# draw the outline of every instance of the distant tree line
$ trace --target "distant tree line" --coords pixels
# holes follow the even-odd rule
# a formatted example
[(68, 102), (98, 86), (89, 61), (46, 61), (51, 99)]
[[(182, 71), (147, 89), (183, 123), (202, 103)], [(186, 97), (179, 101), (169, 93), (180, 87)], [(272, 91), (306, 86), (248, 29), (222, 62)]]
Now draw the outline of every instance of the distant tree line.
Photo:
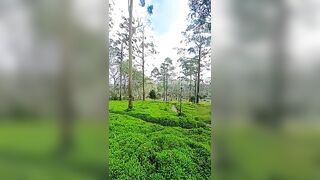
[[(187, 18), (188, 24), (183, 34), (185, 39), (181, 40), (182, 47), (176, 47), (177, 53), (181, 56), (177, 61), (182, 72), (177, 72), (174, 70), (173, 61), (170, 57), (165, 58), (159, 67), (155, 67), (151, 72), (150, 76), (146, 75), (146, 69), (148, 58), (157, 54), (156, 47), (153, 41), (153, 37), (147, 32), (150, 27), (150, 20), (147, 18), (138, 18), (132, 16), (133, 0), (128, 0), (128, 7), (129, 17), (121, 16), (122, 21), (118, 24), (119, 28), (114, 36), (110, 36), (109, 44), (110, 60), (110, 68), (109, 73), (111, 82), (110, 87), (110, 98), (114, 100), (128, 100), (128, 110), (133, 107), (132, 102), (134, 99), (143, 101), (148, 97), (152, 99), (161, 99), (164, 101), (177, 100), (181, 96), (185, 99), (198, 104), (200, 99), (204, 99), (210, 97), (210, 90), (211, 80), (203, 78), (204, 74), (204, 70), (209, 70), (211, 47), (210, 49), (211, 37), (211, 2), (207, 0), (196, 1), (192, 0), (188, 1), (190, 11)], [(148, 16), (152, 14), (153, 9), (153, 5), (147, 5)], [(118, 25), (113, 22), (112, 16), (109, 25), (110, 30)], [(145, 1), (140, 0), (140, 6), (145, 7)]]

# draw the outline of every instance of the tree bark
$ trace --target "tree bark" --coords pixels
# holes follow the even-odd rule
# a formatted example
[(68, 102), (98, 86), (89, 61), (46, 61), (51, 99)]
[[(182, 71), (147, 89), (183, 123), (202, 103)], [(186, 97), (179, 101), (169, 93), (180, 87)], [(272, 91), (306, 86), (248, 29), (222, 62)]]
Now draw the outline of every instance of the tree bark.
[(191, 95), (192, 93), (191, 94), (192, 88), (192, 83), (191, 85), (192, 79), (192, 75), (190, 75), (189, 84), (189, 102), (191, 99)]
[(201, 45), (199, 48), (199, 56), (198, 61), (197, 76), (197, 81), (196, 96), (196, 102), (198, 105), (199, 101), (199, 97), (200, 83), (200, 73), (201, 59)]
[(124, 92), (126, 98), (128, 93), (127, 88), (127, 78), (125, 74), (124, 77), (123, 81), (124, 79), (123, 88)]
[(58, 89), (59, 93), (59, 102), (60, 124), (60, 140), (59, 144), (58, 151), (63, 154), (67, 153), (71, 149), (73, 142), (74, 119), (75, 117), (74, 110), (74, 106), (72, 102), (72, 92), (71, 81), (72, 55), (72, 45), (73, 47), (72, 40), (72, 26), (70, 26), (70, 15), (68, 11), (70, 7), (70, 1), (65, 1), (61, 15), (63, 18), (61, 26), (64, 30), (60, 32), (62, 45), (63, 46), (62, 63), (61, 71), (59, 79), (59, 85)]
[(168, 77), (166, 72), (166, 79), (165, 83), (166, 83), (165, 95), (166, 101), (168, 101), (168, 97), (166, 96), (168, 96), (167, 92), (168, 86)]
[(116, 92), (116, 85), (117, 87), (116, 82), (116, 76), (113, 76), (113, 80), (114, 86), (113, 84), (114, 88), (114, 92)]
[(66, 47), (65, 49), (63, 61), (63, 65), (60, 80), (60, 113), (61, 127), (60, 125), (61, 135), (59, 151), (62, 153), (66, 153), (71, 147), (73, 141), (73, 137), (74, 115), (73, 106), (71, 97), (70, 76), (70, 58), (69, 54), (68, 47), (64, 46)]
[(143, 101), (145, 101), (145, 73), (144, 68), (145, 64), (144, 57), (144, 45), (145, 47), (144, 42), (144, 37), (145, 39), (144, 34), (144, 27), (143, 29), (143, 33), (142, 48), (142, 76), (143, 76), (142, 80), (143, 92), (142, 91), (143, 95)]
[(285, 111), (285, 87), (286, 83), (285, 79), (286, 63), (287, 56), (286, 51), (286, 37), (288, 21), (288, 11), (287, 6), (284, 2), (280, 1), (277, 4), (279, 8), (277, 14), (278, 17), (275, 22), (275, 28), (274, 33), (272, 39), (273, 55), (271, 64), (272, 68), (271, 77), (272, 75), (272, 82), (271, 84), (269, 110), (266, 110), (270, 113), (268, 121), (268, 125), (275, 128), (279, 128), (283, 124)]
[(166, 79), (165, 81), (166, 77), (165, 79), (165, 73), (163, 76), (163, 88), (164, 86), (163, 93), (163, 101), (165, 101), (165, 90), (166, 82), (165, 84)]
[(196, 74), (194, 74), (194, 81), (195, 79), (194, 86), (194, 98), (193, 103), (196, 103), (196, 99), (197, 91), (196, 93), (197, 89), (197, 85)]
[(133, 102), (132, 104), (133, 99), (132, 92), (132, 58), (133, 60), (132, 55), (132, 14), (133, 4), (133, 0), (129, 0), (129, 82), (128, 87), (129, 85), (128, 92), (128, 110), (131, 110), (133, 107)]
[(121, 44), (121, 51), (120, 66), (120, 83), (119, 88), (120, 86), (119, 93), (119, 99), (121, 102), (122, 98), (122, 70), (123, 56), (123, 41)]

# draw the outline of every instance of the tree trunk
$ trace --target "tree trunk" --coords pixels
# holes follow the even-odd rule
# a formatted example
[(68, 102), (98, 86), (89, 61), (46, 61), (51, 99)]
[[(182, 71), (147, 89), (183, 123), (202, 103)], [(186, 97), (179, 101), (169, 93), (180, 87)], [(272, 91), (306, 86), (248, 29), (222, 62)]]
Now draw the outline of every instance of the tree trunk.
[(143, 93), (142, 91), (143, 95), (143, 101), (145, 101), (145, 73), (144, 69), (145, 65), (144, 56), (144, 28), (143, 30), (143, 34), (142, 49), (142, 73), (143, 77), (142, 79)]
[(121, 51), (120, 66), (120, 84), (119, 88), (120, 86), (119, 93), (119, 97), (120, 95), (119, 99), (121, 102), (122, 98), (122, 70), (123, 56), (123, 41), (121, 44)]
[(65, 1), (61, 15), (63, 18), (61, 22), (61, 26), (64, 30), (61, 32), (61, 41), (63, 45), (62, 64), (61, 71), (59, 79), (59, 86), (58, 88), (60, 100), (59, 98), (60, 128), (60, 140), (59, 144), (58, 151), (63, 154), (67, 153), (72, 147), (73, 139), (74, 117), (75, 119), (74, 108), (71, 97), (72, 95), (71, 79), (72, 57), (72, 32), (72, 28), (69, 23), (70, 23), (70, 15), (68, 11), (70, 7), (70, 1)]
[(166, 82), (165, 84), (166, 80), (165, 74), (164, 73), (163, 80), (163, 85), (164, 89), (163, 90), (163, 101), (165, 101), (166, 97), (165, 99), (165, 94)]
[(133, 4), (133, 0), (129, 0), (129, 74), (128, 95), (128, 110), (130, 110), (133, 108), (132, 99), (133, 101), (132, 90), (132, 58), (133, 60), (132, 55), (132, 14)]
[(122, 80), (124, 80), (123, 87), (125, 97), (127, 97), (127, 91), (128, 93), (127, 88), (127, 82), (126, 75), (124, 75), (124, 79)]
[(62, 153), (66, 153), (71, 147), (73, 141), (72, 138), (73, 140), (72, 132), (73, 134), (74, 114), (73, 107), (72, 103), (71, 96), (70, 77), (70, 65), (71, 67), (69, 56), (68, 48), (65, 48), (64, 57), (62, 60), (63, 62), (62, 72), (60, 78), (60, 109), (61, 127), (60, 125), (61, 135), (59, 151)]
[(168, 97), (166, 96), (168, 96), (167, 92), (168, 86), (168, 77), (166, 73), (166, 79), (165, 83), (166, 83), (165, 95), (166, 101), (168, 101)]
[(114, 86), (113, 84), (114, 88), (114, 92), (116, 93), (116, 85), (117, 87), (116, 82), (116, 76), (113, 77)]
[(286, 50), (286, 37), (288, 21), (288, 11), (287, 6), (284, 2), (280, 1), (277, 4), (279, 8), (277, 13), (276, 13), (278, 17), (275, 23), (275, 30), (272, 39), (273, 54), (271, 63), (272, 69), (271, 75), (272, 79), (271, 78), (272, 84), (271, 82), (269, 110), (267, 110), (270, 114), (267, 120), (267, 125), (276, 128), (280, 128), (284, 120), (285, 106), (285, 81), (286, 61), (287, 57)]
[(197, 89), (197, 85), (196, 74), (194, 76), (194, 82), (195, 80), (194, 85), (194, 98), (193, 103), (196, 103), (196, 97), (197, 91), (196, 93)]
[(201, 59), (201, 45), (199, 48), (199, 56), (198, 61), (197, 76), (197, 81), (196, 96), (196, 102), (198, 105), (199, 101), (199, 97), (200, 83), (200, 73)]
[(191, 95), (192, 93), (191, 94), (192, 88), (192, 83), (191, 85), (192, 80), (192, 76), (190, 74), (189, 85), (189, 102), (191, 99)]

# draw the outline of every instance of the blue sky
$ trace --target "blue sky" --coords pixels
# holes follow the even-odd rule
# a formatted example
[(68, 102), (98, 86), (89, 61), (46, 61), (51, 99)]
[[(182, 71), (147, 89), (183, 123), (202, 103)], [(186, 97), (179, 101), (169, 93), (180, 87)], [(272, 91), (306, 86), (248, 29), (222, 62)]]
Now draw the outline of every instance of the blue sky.
[(178, 1), (174, 0), (153, 0), (152, 3), (154, 6), (154, 13), (151, 17), (153, 27), (156, 34), (160, 35), (165, 33), (168, 32), (173, 23), (175, 22), (178, 17), (179, 13), (179, 6)]
[[(134, 0), (134, 4), (133, 13), (134, 17), (142, 17), (149, 16), (152, 24), (152, 30), (148, 31), (148, 34), (152, 36), (156, 49), (159, 53), (153, 56), (146, 57), (146, 74), (150, 74), (151, 70), (155, 67), (159, 67), (166, 57), (170, 57), (173, 61), (173, 64), (177, 67), (176, 70), (179, 71), (179, 69), (177, 61), (178, 57), (177, 52), (174, 48), (181, 46), (180, 41), (183, 37), (180, 33), (185, 30), (186, 24), (186, 16), (189, 10), (188, 4), (188, 0), (145, 0), (146, 2), (145, 7), (141, 7), (139, 4), (139, 0)], [(120, 16), (128, 16), (128, 8), (127, 0), (114, 0), (115, 4), (113, 15), (113, 18), (116, 24), (122, 21)], [(147, 6), (153, 4), (153, 13), (150, 17), (147, 13)], [(110, 32), (110, 36), (120, 27), (115, 25), (113, 32)]]

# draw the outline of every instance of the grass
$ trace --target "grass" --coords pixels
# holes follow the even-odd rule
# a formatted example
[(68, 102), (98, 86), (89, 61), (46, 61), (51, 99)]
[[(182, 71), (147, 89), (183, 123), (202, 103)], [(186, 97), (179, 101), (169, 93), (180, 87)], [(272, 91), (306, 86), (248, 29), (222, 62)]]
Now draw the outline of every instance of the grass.
[(86, 179), (100, 179), (106, 176), (106, 160), (104, 148), (106, 143), (104, 123), (100, 122), (76, 122), (74, 144), (73, 149), (64, 158), (56, 151), (58, 143), (59, 129), (56, 122), (43, 119), (35, 121), (20, 122), (14, 121), (1, 122), (0, 127), (0, 179), (56, 179), (75, 179), (79, 180)]
[(131, 111), (126, 111), (127, 105), (127, 101), (111, 101), (109, 105), (110, 111), (110, 136), (109, 140), (110, 146), (109, 153), (110, 171), (111, 179), (146, 179), (210, 179), (211, 172), (210, 157), (210, 129), (205, 125), (209, 116), (200, 112), (196, 115), (197, 111), (202, 109), (211, 109), (209, 104), (203, 105), (198, 109), (198, 107), (185, 102), (183, 107), (186, 107), (185, 116), (179, 116), (171, 108), (174, 103), (168, 103), (156, 101), (147, 101), (143, 102), (139, 101), (134, 101), (134, 109)]
[(225, 163), (220, 163), (220, 168), (215, 173), (217, 179), (255, 179), (259, 180), (272, 179), (283, 179), (298, 180), (302, 179), (311, 180), (320, 178), (319, 167), (320, 169), (320, 136), (319, 125), (314, 125), (311, 127), (304, 122), (289, 122), (281, 129), (272, 129), (255, 125), (247, 122), (248, 123), (243, 123), (239, 126), (234, 124), (226, 126), (218, 132), (216, 136), (219, 137), (220, 148), (223, 145), (223, 150), (217, 153)]

